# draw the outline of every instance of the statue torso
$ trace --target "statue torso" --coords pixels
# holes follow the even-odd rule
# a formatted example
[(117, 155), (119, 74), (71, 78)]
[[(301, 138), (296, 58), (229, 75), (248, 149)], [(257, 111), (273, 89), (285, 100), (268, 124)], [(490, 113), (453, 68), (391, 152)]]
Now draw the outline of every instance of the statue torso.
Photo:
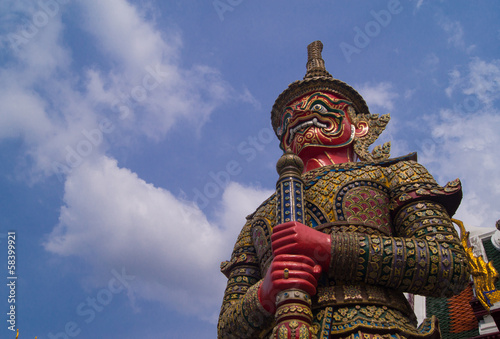
[[(339, 232), (348, 232), (392, 237), (398, 235), (392, 224), (391, 212), (395, 206), (395, 197), (401, 194), (399, 187), (401, 182), (406, 182), (412, 177), (415, 182), (432, 180), (421, 173), (407, 162), (394, 160), (381, 164), (373, 164), (351, 163), (324, 167), (307, 173), (303, 175), (304, 185), (306, 224), (326, 233)], [(378, 312), (380, 321), (384, 321), (382, 314), (392, 317), (401, 317), (400, 325), (407, 328), (410, 332), (414, 331), (415, 316), (402, 292), (377, 286), (376, 278), (364, 283), (343, 280), (342, 277), (330, 279), (325, 274), (319, 282), (317, 295), (313, 299), (313, 311), (316, 315), (316, 325), (320, 331), (329, 320), (339, 326), (345, 321), (349, 322), (363, 312), (363, 317), (370, 318), (373, 312)], [(272, 258), (270, 235), (275, 224), (276, 212), (276, 204), (274, 194), (261, 205), (255, 213), (250, 216), (252, 244), (254, 244), (263, 276), (270, 265)]]
[[(414, 182), (434, 180), (425, 176), (407, 162), (400, 159), (395, 159), (375, 164), (357, 163), (350, 163), (328, 166), (311, 171), (303, 175), (306, 219), (305, 224), (326, 233), (337, 232), (353, 232), (391, 236), (395, 235), (395, 231), (391, 221), (391, 210), (394, 205), (394, 196), (401, 192), (396, 189), (401, 181), (406, 181), (413, 176)], [(270, 235), (275, 224), (276, 214), (276, 204), (274, 194), (260, 206), (254, 214), (250, 215), (252, 241), (255, 247), (264, 274), (272, 259), (271, 252)]]

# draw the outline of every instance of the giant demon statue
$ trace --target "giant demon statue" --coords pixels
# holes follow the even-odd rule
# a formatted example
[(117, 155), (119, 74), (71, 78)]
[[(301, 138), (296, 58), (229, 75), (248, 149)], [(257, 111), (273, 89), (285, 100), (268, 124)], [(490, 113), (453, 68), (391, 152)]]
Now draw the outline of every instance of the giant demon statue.
[(458, 207), (462, 196), (460, 182), (456, 180), (441, 187), (423, 166), (417, 163), (415, 153), (390, 160), (388, 143), (369, 152), (368, 148), (382, 132), (389, 120), (389, 115), (378, 116), (370, 113), (365, 101), (358, 92), (345, 83), (332, 77), (326, 70), (321, 56), (322, 44), (317, 41), (308, 46), (307, 72), (303, 80), (292, 83), (277, 99), (272, 109), (272, 125), (286, 153), (278, 165), (280, 172), (286, 166), (291, 181), (279, 184), (278, 190), (249, 216), (237, 240), (230, 260), (221, 264), (221, 269), (228, 279), (218, 325), (218, 338), (440, 338), (439, 329), (435, 317), (427, 319), (418, 327), (414, 313), (403, 293), (445, 297), (460, 292), (468, 282), (469, 275), (463, 249), (450, 219)]

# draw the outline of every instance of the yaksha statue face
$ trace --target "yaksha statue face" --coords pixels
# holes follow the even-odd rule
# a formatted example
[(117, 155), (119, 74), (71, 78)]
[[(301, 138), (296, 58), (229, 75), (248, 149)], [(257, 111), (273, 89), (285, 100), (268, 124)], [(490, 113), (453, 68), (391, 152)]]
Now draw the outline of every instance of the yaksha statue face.
[(334, 78), (327, 72), (321, 54), (323, 46), (320, 41), (315, 41), (308, 46), (308, 60), (306, 66), (307, 72), (303, 79), (293, 82), (279, 95), (274, 104), (271, 113), (271, 119), (273, 127), (280, 141), (280, 147), (284, 150), (290, 149), (304, 160), (315, 156), (322, 152), (344, 154), (346, 159), (340, 161), (354, 161), (355, 156), (362, 161), (371, 161), (387, 159), (389, 157), (390, 143), (375, 147), (370, 154), (368, 148), (375, 141), (387, 124), (390, 118), (388, 114), (380, 116), (370, 113), (365, 101), (357, 91), (346, 83)]
[(351, 147), (354, 140), (367, 134), (369, 127), (367, 121), (359, 121), (355, 126), (353, 123), (356, 114), (350, 102), (338, 94), (323, 90), (307, 94), (291, 102), (285, 107), (281, 123), (277, 131), (281, 136), (281, 148), (286, 149), (290, 149), (296, 154), (300, 155), (300, 153), (312, 147), (316, 148), (320, 147), (333, 148)]

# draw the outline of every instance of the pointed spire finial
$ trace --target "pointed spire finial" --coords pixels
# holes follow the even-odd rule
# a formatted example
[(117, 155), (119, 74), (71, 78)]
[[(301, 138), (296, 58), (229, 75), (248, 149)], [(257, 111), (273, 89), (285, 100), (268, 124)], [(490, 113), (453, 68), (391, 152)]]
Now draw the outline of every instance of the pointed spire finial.
[(307, 71), (303, 80), (316, 77), (328, 77), (333, 78), (330, 73), (326, 71), (325, 64), (321, 54), (323, 47), (323, 45), (321, 41), (318, 40), (313, 42), (307, 46), (308, 54), (308, 60), (306, 65)]

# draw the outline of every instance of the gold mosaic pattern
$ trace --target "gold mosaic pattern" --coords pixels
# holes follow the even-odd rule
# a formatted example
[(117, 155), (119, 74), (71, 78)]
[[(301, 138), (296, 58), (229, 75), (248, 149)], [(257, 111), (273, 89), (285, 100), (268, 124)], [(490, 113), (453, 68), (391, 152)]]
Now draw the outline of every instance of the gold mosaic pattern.
[(250, 338), (257, 336), (262, 330), (262, 326), (267, 323), (271, 324), (274, 318), (263, 309), (258, 300), (257, 292), (260, 285), (261, 277), (261, 271), (259, 262), (253, 242), (251, 234), (251, 224), (248, 220), (239, 235), (230, 261), (226, 261), (221, 264), (221, 270), (228, 278), (218, 325), (218, 338), (242, 338), (250, 334)]
[[(305, 184), (305, 197), (310, 207), (309, 211), (311, 221), (317, 214), (327, 220), (316, 228), (332, 236), (332, 264), (328, 275), (330, 282), (342, 290), (332, 290), (331, 286), (319, 287), (313, 306), (315, 317), (314, 325), (319, 334), (332, 329), (337, 317), (343, 317), (336, 326), (352, 326), (342, 330), (343, 338), (350, 338), (356, 331), (371, 336), (369, 329), (382, 326), (389, 320), (393, 321), (401, 338), (430, 338), (431, 329), (417, 331), (414, 326), (411, 312), (407, 311), (402, 292), (420, 293), (426, 295), (449, 295), (460, 291), (468, 281), (468, 273), (464, 260), (464, 253), (446, 210), (440, 202), (447, 202), (447, 195), (459, 194), (461, 185), (457, 180), (442, 188), (423, 167), (408, 158), (404, 159), (383, 161), (378, 163), (352, 163), (329, 166), (310, 171), (303, 176)], [(263, 338), (264, 328), (272, 328), (274, 318), (261, 308), (255, 291), (271, 260), (270, 237), (276, 216), (274, 195), (259, 207), (255, 213), (247, 217), (247, 222), (239, 236), (230, 261), (222, 263), (221, 269), (228, 279), (219, 325), (219, 335), (223, 338)], [(339, 220), (345, 211), (338, 211), (340, 193), (345, 187), (348, 192), (357, 192), (355, 203), (359, 205), (382, 199), (387, 195), (388, 209), (379, 209), (377, 219), (390, 221), (386, 228), (361, 220), (351, 223), (347, 220)], [(329, 307), (332, 321), (328, 325), (317, 317), (320, 313), (326, 315)], [(363, 194), (371, 194), (368, 183), (375, 188), (376, 194), (363, 201)], [(388, 306), (391, 299), (399, 304), (382, 311), (383, 302)], [(260, 319), (262, 326), (257, 326), (255, 320), (249, 318), (250, 314)], [(250, 313), (243, 314), (243, 304), (250, 308)], [(341, 309), (348, 309), (346, 314), (339, 314)], [(357, 309), (350, 302), (354, 302), (361, 308)], [(370, 318), (369, 326), (363, 322)], [(345, 209), (340, 200), (340, 210)], [(388, 295), (389, 291), (398, 295)]]
[(409, 319), (415, 321), (414, 315), (408, 302), (403, 293), (392, 289), (388, 289), (381, 286), (367, 284), (353, 281), (339, 282), (330, 281), (328, 286), (319, 285), (317, 291), (317, 295), (313, 298), (314, 302), (313, 304), (314, 310), (321, 310), (328, 306), (336, 308), (343, 307), (348, 307), (358, 305), (372, 305), (385, 306), (403, 313)]
[(433, 177), (423, 166), (419, 164), (415, 161), (402, 161), (393, 164), (390, 166), (383, 169), (385, 175), (387, 179), (390, 188), (396, 188), (401, 185), (411, 183), (430, 183), (437, 184)]
[[(427, 220), (425, 227), (419, 238), (414, 236), (406, 238), (374, 235), (370, 236), (354, 233), (350, 239), (357, 237), (357, 242), (351, 241), (346, 245), (346, 235), (332, 234), (332, 243), (337, 244), (334, 248), (332, 255), (333, 261), (330, 273), (330, 278), (336, 281), (351, 281), (352, 276), (345, 272), (345, 257), (356, 258), (357, 267), (355, 280), (364, 282), (368, 284), (384, 286), (406, 292), (431, 296), (449, 296), (459, 292), (467, 285), (469, 273), (466, 268), (465, 255), (457, 234), (453, 228), (446, 228), (441, 224), (448, 224), (450, 220), (444, 208), (439, 204), (427, 201), (413, 203), (399, 213), (396, 219), (401, 221), (403, 234), (405, 234), (405, 226), (412, 229), (413, 223), (422, 224)], [(441, 228), (442, 232), (437, 234), (424, 231)]]
[(342, 185), (347, 182), (368, 180), (371, 181), (376, 181), (381, 184), (385, 184), (381, 169), (375, 166), (367, 166), (349, 171), (329, 171), (305, 192), (305, 196), (306, 200), (310, 201), (323, 211), (324, 211), (328, 220), (325, 222), (337, 221), (336, 204), (336, 198)]
[(355, 126), (361, 121), (366, 122), (369, 126), (369, 131), (365, 136), (354, 139), (354, 151), (362, 161), (372, 161), (388, 159), (390, 155), (390, 149), (391, 143), (387, 142), (382, 145), (375, 146), (371, 154), (368, 149), (376, 140), (386, 127), (390, 119), (390, 114), (385, 114), (381, 116), (377, 114), (359, 114), (357, 115), (351, 114), (351, 118)]
[[(415, 339), (419, 338), (424, 339), (439, 338), (439, 333), (436, 319), (433, 317), (427, 320), (417, 329), (408, 319), (405, 315), (398, 311), (384, 306), (367, 305), (363, 306), (357, 305), (358, 306), (340, 307), (342, 308), (327, 307), (323, 310), (317, 313), (312, 326), (322, 329), (318, 334), (318, 339), (354, 339), (391, 338), (389, 339), (400, 338)], [(383, 332), (379, 329), (384, 328)]]
[(219, 317), (218, 330), (218, 338), (259, 338), (261, 333), (272, 328), (274, 317), (263, 309), (258, 299), (258, 293), (260, 282), (250, 287), (247, 292), (238, 301), (234, 301), (222, 312), (223, 316)]

